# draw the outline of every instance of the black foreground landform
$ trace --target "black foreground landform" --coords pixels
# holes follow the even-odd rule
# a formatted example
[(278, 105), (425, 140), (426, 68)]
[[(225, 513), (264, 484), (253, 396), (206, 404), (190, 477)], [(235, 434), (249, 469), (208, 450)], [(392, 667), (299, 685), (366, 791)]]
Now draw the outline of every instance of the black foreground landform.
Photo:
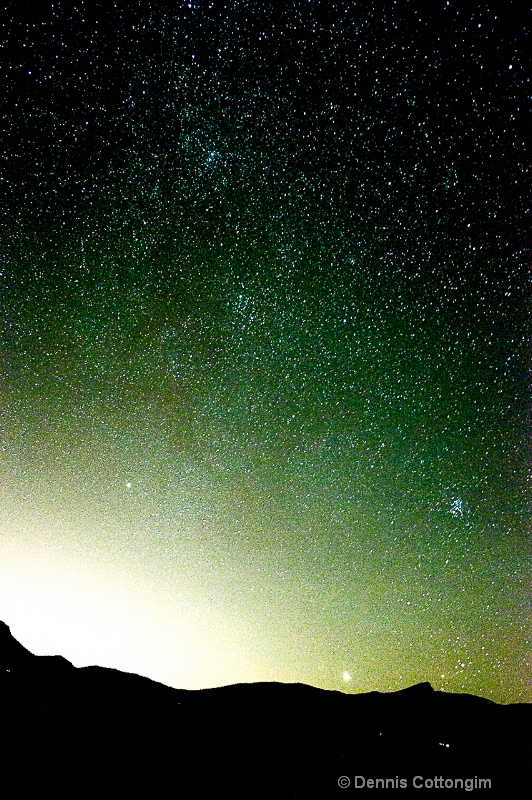
[(532, 706), (526, 704), (500, 705), (480, 697), (442, 693), (425, 683), (395, 693), (350, 695), (297, 684), (259, 683), (196, 691), (176, 690), (138, 676), (98, 667), (75, 668), (61, 656), (34, 656), (13, 638), (7, 625), (0, 623), (1, 736), (0, 745), (0, 798), (158, 798), (320, 798), (337, 797), (436, 798), (441, 797), (530, 798)]

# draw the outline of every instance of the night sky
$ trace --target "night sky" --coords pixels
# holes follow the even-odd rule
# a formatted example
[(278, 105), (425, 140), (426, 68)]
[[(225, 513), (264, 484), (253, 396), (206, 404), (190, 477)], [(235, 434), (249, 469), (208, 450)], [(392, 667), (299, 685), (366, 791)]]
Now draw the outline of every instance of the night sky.
[(96, 663), (142, 674), (176, 687), (197, 688), (254, 680), (298, 682), (349, 692), (396, 690), (424, 680), (446, 691), (475, 693), (501, 702), (532, 701), (529, 661), (531, 351), (526, 194), (528, 23), (517, 2), (267, 2), (243, 0), (228, 2), (22, 2), (1, 9), (0, 333), (0, 616), (34, 653), (60, 653), (77, 665)]

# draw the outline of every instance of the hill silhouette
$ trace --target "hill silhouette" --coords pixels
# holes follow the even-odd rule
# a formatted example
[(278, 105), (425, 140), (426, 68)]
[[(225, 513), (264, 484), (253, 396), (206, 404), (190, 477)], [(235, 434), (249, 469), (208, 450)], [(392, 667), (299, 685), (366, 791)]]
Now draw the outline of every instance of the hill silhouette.
[[(173, 689), (140, 676), (98, 667), (75, 668), (61, 656), (35, 656), (14, 639), (7, 625), (0, 623), (0, 797), (10, 799), (42, 796), (78, 798), (218, 798), (323, 798), (379, 795), (386, 798), (461, 797), (473, 792), (489, 799), (530, 797), (532, 706), (525, 704), (501, 705), (479, 697), (438, 692), (426, 682), (398, 692), (349, 695), (298, 684), (258, 683), (195, 691)], [(350, 779), (350, 786), (342, 788), (338, 782), (342, 775)]]

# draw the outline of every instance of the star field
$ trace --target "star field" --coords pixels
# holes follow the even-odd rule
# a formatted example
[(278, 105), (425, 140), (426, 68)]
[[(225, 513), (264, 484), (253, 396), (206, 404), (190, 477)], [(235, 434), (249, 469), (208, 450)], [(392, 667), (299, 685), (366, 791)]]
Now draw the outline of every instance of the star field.
[(2, 77), (0, 267), (3, 440), (0, 479), (0, 615), (30, 650), (59, 652), (77, 664), (99, 662), (187, 688), (260, 680), (298, 681), (345, 691), (395, 690), (423, 680), (448, 691), (474, 693), (503, 702), (528, 701), (530, 525), (530, 358), (526, 212), (527, 21), (512, 3), (404, 3), (230, 3), (64, 2), (39, 4), (5, 3), (1, 11)]

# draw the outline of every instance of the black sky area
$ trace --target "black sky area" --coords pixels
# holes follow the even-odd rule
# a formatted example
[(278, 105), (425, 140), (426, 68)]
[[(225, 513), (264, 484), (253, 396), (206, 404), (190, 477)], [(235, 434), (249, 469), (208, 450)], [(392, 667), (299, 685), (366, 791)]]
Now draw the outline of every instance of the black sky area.
[[(141, 2), (7, 2), (1, 9), (0, 281), (3, 438), (0, 479), (3, 570), (0, 617), (42, 653), (54, 647), (73, 662), (119, 666), (186, 688), (248, 680), (293, 680), (352, 691), (389, 690), (425, 680), (450, 691), (466, 691), (502, 700), (531, 699), (526, 669), (529, 628), (530, 418), (529, 149), (529, 24), (522, 4), (494, 2), (273, 3)], [(153, 641), (151, 660), (142, 654)]]

